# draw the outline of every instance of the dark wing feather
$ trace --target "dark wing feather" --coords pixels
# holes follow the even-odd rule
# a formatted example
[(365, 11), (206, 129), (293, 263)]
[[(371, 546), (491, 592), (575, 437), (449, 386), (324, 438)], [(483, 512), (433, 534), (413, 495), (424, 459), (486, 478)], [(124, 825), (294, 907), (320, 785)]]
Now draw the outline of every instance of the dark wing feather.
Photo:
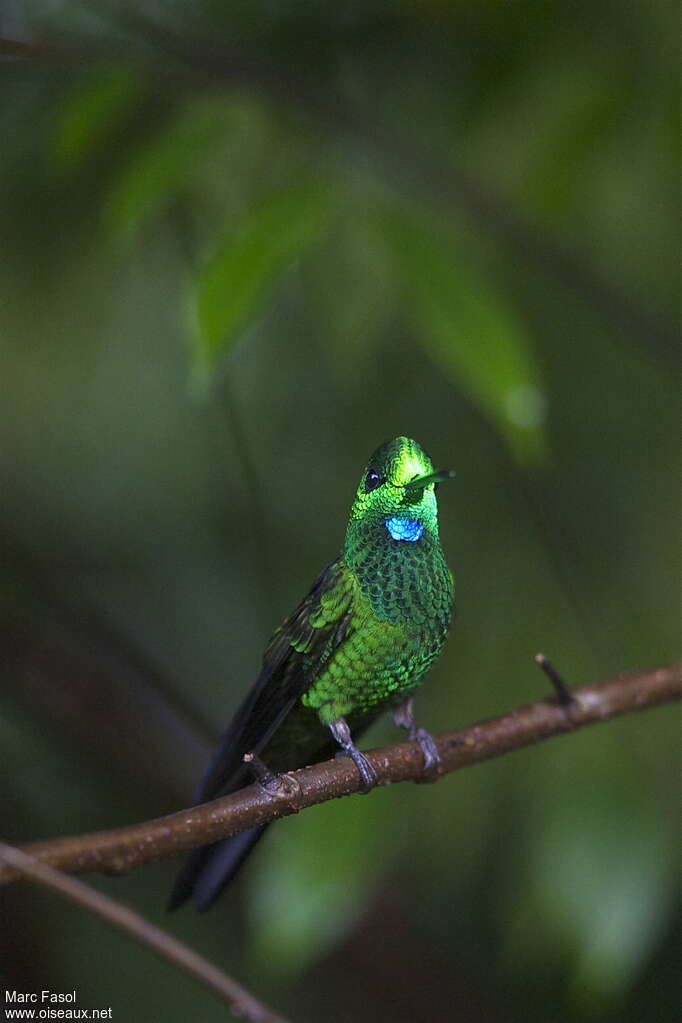
[[(260, 674), (220, 742), (196, 795), (197, 803), (235, 790), (245, 784), (248, 777), (243, 762), (244, 753), (263, 750), (325, 662), (345, 638), (351, 620), (354, 589), (353, 577), (340, 559), (326, 566), (303, 601), (275, 633), (266, 649)], [(173, 910), (191, 897), (198, 909), (205, 910), (211, 905), (238, 869), (264, 831), (264, 827), (258, 827), (192, 851), (178, 876), (168, 906)]]
[(350, 622), (354, 589), (353, 577), (339, 558), (325, 568), (296, 609), (272, 636), (264, 655), (262, 669), (253, 687), (239, 708), (213, 756), (196, 796), (197, 801), (204, 801), (232, 790), (244, 781), (243, 755), (248, 752), (260, 754), (325, 662), (344, 639)]

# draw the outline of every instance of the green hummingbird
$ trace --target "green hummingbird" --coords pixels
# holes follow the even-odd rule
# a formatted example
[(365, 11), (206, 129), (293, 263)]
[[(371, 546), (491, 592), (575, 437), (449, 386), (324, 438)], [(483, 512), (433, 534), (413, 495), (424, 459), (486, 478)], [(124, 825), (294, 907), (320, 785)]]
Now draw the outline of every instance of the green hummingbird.
[[(452, 474), (434, 470), (430, 459), (415, 440), (399, 436), (377, 448), (363, 472), (350, 513), (342, 554), (323, 570), (299, 605), (274, 633), (265, 651), (261, 672), (221, 740), (196, 793), (197, 804), (233, 792), (250, 782), (250, 771), (244, 756), (262, 757), (275, 772), (289, 771), (331, 757), (336, 750), (352, 757), (367, 791), (377, 782), (375, 770), (353, 741), (387, 708), (393, 708), (394, 719), (422, 748), (426, 770), (435, 768), (439, 758), (433, 738), (414, 723), (412, 694), (443, 648), (451, 620), (454, 586), (439, 540), (435, 485)], [(232, 878), (266, 827), (260, 826), (192, 851), (177, 879), (169, 904), (172, 910), (191, 897), (197, 909), (206, 910)]]

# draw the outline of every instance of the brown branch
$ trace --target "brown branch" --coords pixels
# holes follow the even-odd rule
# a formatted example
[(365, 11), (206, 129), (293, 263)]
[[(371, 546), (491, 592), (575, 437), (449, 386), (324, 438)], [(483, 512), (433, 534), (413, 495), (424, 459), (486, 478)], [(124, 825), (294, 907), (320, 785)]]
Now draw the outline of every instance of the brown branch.
[(287, 1023), (284, 1019), (264, 1005), (225, 973), (159, 927), (154, 925), (126, 906), (10, 845), (0, 842), (0, 857), (16, 871), (43, 886), (56, 892), (64, 898), (96, 914), (113, 927), (131, 936), (192, 976), (230, 1006), (234, 1014), (255, 1023)]
[[(139, 865), (229, 836), (334, 798), (360, 791), (363, 783), (351, 760), (338, 758), (282, 776), (274, 787), (254, 784), (215, 801), (151, 821), (112, 830), (36, 842), (24, 848), (36, 859), (72, 873), (94, 871), (111, 874), (124, 873)], [(673, 665), (640, 672), (627, 673), (607, 681), (569, 690), (571, 701), (563, 707), (554, 698), (531, 704), (463, 729), (440, 735), (436, 740), (442, 761), (438, 773), (442, 775), (576, 729), (641, 709), (680, 698), (680, 665)], [(367, 755), (382, 785), (422, 778), (422, 753), (417, 743), (402, 743), (374, 750)], [(17, 870), (0, 866), (0, 883), (18, 880)]]

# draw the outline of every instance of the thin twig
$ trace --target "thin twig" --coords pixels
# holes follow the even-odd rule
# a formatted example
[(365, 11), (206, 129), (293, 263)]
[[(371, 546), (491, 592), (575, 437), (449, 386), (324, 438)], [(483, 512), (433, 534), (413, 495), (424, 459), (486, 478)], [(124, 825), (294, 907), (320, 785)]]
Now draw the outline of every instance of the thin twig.
[(0, 842), (0, 859), (17, 871), (39, 884), (56, 892), (66, 899), (79, 905), (102, 918), (113, 927), (131, 936), (192, 976), (230, 1006), (233, 1013), (255, 1023), (287, 1023), (283, 1018), (264, 1005), (225, 973), (169, 934), (126, 906), (99, 892), (90, 886), (38, 860), (15, 847)]
[(538, 653), (534, 659), (536, 663), (544, 672), (549, 679), (555, 689), (559, 703), (565, 707), (569, 705), (573, 702), (573, 696), (569, 688), (550, 660), (543, 653)]
[(266, 787), (276, 782), (278, 777), (262, 760), (258, 755), (252, 752), (247, 752), (242, 759), (245, 765), (250, 769), (255, 781), (263, 787)]
[[(363, 784), (357, 769), (348, 758), (337, 758), (282, 776), (287, 783), (266, 789), (257, 783), (215, 801), (154, 820), (117, 829), (32, 843), (25, 849), (37, 859), (72, 873), (95, 871), (106, 873), (125, 873), (138, 865), (233, 835), (311, 806), (362, 790)], [(442, 775), (576, 729), (624, 714), (680, 698), (680, 665), (673, 665), (625, 675), (570, 691), (571, 705), (561, 706), (553, 699), (531, 704), (458, 731), (444, 733), (436, 739), (441, 761), (437, 773)], [(382, 785), (423, 779), (423, 755), (417, 743), (402, 743), (371, 751), (367, 755)], [(0, 883), (17, 880), (17, 873), (9, 867), (0, 867)]]

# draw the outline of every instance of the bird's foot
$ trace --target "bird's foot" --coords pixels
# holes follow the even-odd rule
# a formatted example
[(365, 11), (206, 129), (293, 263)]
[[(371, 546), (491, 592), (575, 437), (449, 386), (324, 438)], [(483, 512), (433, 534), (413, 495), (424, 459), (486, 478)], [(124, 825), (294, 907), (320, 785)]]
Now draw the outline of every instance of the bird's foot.
[(376, 771), (365, 755), (354, 745), (346, 751), (353, 760), (361, 776), (363, 783), (363, 789), (365, 793), (371, 791), (378, 783), (378, 777)]
[(436, 742), (432, 735), (424, 728), (418, 727), (409, 733), (410, 739), (418, 743), (423, 754), (424, 760), (424, 773), (436, 772), (442, 761)]
[(363, 790), (366, 794), (378, 784), (378, 777), (375, 769), (364, 754), (358, 749), (352, 741), (350, 730), (344, 718), (340, 717), (337, 721), (331, 723), (329, 727), (334, 738), (339, 744), (341, 748), (338, 755), (350, 756), (358, 770), (363, 783)]
[(439, 770), (442, 760), (436, 743), (432, 735), (425, 729), (417, 726), (413, 712), (413, 703), (411, 697), (394, 710), (394, 723), (407, 731), (409, 740), (418, 742), (424, 758), (424, 773), (422, 781), (435, 781), (439, 774)]

